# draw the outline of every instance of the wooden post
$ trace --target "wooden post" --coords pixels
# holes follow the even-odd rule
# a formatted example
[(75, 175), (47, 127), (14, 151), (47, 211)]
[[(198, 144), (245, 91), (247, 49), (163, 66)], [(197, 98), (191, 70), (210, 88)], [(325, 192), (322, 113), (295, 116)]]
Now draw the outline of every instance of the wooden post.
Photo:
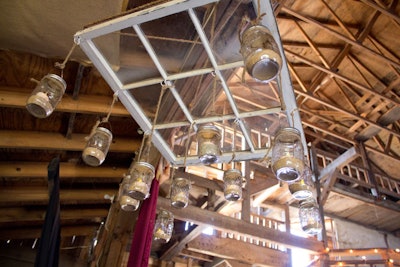
[(251, 204), (251, 197), (249, 193), (250, 191), (250, 165), (248, 161), (246, 161), (245, 164), (245, 173), (244, 175), (246, 180), (246, 184), (244, 189), (243, 196), (241, 216), (242, 219), (247, 222), (250, 222)]
[(321, 232), (322, 236), (322, 240), (325, 248), (329, 247), (328, 246), (328, 242), (326, 232), (326, 228), (325, 223), (323, 206), (321, 202), (321, 187), (320, 180), (317, 178), (320, 176), (319, 171), (317, 157), (315, 149), (316, 148), (312, 145), (310, 150), (311, 168), (314, 174), (314, 177), (316, 177), (315, 181), (317, 196), (317, 201), (319, 205), (319, 211), (321, 219), (322, 225), (322, 230)]

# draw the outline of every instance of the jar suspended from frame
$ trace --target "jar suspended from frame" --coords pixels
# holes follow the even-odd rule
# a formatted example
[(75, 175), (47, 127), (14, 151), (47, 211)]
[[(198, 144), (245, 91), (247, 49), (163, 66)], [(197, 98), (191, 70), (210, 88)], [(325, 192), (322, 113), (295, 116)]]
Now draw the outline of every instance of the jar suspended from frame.
[(299, 179), (304, 169), (304, 152), (300, 136), (300, 132), (294, 128), (288, 127), (280, 129), (276, 135), (274, 140), (274, 144), (272, 148), (272, 169), (278, 179), (285, 182), (293, 182)]
[(239, 200), (242, 196), (242, 185), (243, 177), (241, 171), (237, 169), (229, 169), (224, 172), (223, 180), (224, 182), (224, 196), (226, 200), (231, 201), (235, 201)]
[(221, 154), (220, 144), (221, 142), (221, 135), (220, 131), (216, 126), (209, 124), (200, 126), (197, 132), (198, 148), (198, 153), (200, 161), (204, 164), (211, 164), (217, 162), (219, 157)]
[(161, 240), (166, 242), (170, 242), (169, 241), (172, 235), (174, 224), (174, 218), (172, 213), (166, 210), (161, 209), (159, 212), (155, 223), (154, 232), (153, 237), (154, 235), (154, 240)]
[(131, 197), (138, 200), (143, 200), (149, 198), (150, 189), (152, 181), (155, 175), (155, 169), (150, 163), (142, 161), (135, 162), (132, 166), (129, 171), (129, 175), (131, 176), (131, 180), (128, 192)]
[(241, 36), (241, 47), (240, 51), (244, 60), (245, 67), (248, 74), (258, 81), (265, 82), (269, 82), (274, 79), (279, 73), (281, 68), (282, 62), (278, 46), (268, 28), (261, 25), (255, 25), (246, 29)]
[(304, 170), (299, 180), (296, 181), (292, 183), (289, 183), (289, 190), (292, 195), (295, 199), (302, 200), (309, 198), (313, 196), (314, 187), (312, 179), (312, 175), (311, 170), (308, 165), (304, 165)]
[(188, 205), (190, 189), (191, 189), (191, 181), (185, 178), (174, 178), (171, 187), (171, 205), (176, 208), (184, 208)]
[(320, 215), (318, 206), (315, 199), (313, 198), (307, 198), (309, 199), (302, 200), (300, 201), (299, 214), (299, 218), (301, 227), (304, 232), (309, 235), (315, 235), (320, 233), (322, 229), (322, 223)]
[(28, 99), (27, 98), (26, 107), (30, 114), (38, 118), (45, 118), (49, 116), (53, 112), (57, 105), (61, 100), (64, 93), (66, 89), (66, 83), (63, 78), (57, 75), (53, 74), (49, 74), (44, 76), (32, 92)]
[(127, 211), (136, 211), (140, 205), (140, 201), (131, 197), (128, 191), (129, 191), (130, 179), (131, 179), (130, 175), (126, 175), (120, 185), (119, 194), (119, 203), (122, 210)]
[(100, 126), (95, 129), (95, 131), (90, 137), (82, 153), (82, 158), (85, 163), (91, 166), (97, 166), (101, 165), (104, 161), (108, 152), (113, 137), (111, 131), (104, 127)]

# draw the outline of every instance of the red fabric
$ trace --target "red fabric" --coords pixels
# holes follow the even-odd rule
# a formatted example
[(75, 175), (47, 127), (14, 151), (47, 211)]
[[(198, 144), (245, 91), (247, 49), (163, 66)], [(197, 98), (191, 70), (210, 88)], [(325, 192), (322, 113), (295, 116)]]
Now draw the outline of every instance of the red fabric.
[(143, 202), (139, 213), (138, 220), (136, 224), (130, 251), (127, 267), (147, 267), (150, 255), (156, 214), (157, 199), (158, 197), (159, 183), (157, 179), (153, 179), (150, 191), (150, 197)]

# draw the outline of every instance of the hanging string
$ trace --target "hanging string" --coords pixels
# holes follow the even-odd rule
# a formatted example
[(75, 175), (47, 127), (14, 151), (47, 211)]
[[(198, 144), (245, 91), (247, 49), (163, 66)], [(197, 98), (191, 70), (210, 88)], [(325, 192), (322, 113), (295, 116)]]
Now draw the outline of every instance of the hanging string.
[(65, 59), (62, 63), (57, 62), (55, 63), (55, 67), (59, 68), (61, 71), (61, 76), (63, 79), (63, 71), (66, 65), (66, 63), (67, 63), (75, 48), (77, 44), (75, 43), (74, 42), (68, 54)]
[(233, 128), (232, 145), (232, 157), (230, 161), (229, 160), (229, 164), (233, 164), (231, 166), (233, 170), (235, 166), (234, 165), (234, 160), (236, 156), (235, 151), (236, 149), (235, 148), (236, 132), (238, 121), (238, 119), (236, 119), (233, 123)]
[[(103, 123), (108, 123), (110, 128), (112, 127), (111, 126), (110, 122), (109, 124), (109, 119), (111, 115), (113, 108), (115, 104), (118, 99), (118, 95), (119, 91), (116, 91), (113, 95), (113, 99), (108, 111), (106, 117), (100, 120), (97, 120), (94, 126), (93, 126), (89, 135), (85, 137), (85, 139), (86, 141), (90, 139), (95, 133), (98, 126)], [(112, 130), (110, 129), (111, 131), (112, 133)]]
[(190, 136), (194, 125), (194, 121), (193, 123), (191, 123), (188, 133), (188, 134), (185, 150), (185, 154), (184, 161), (183, 165), (186, 166), (186, 163), (188, 154), (188, 150), (190, 142), (190, 138), (191, 138)]
[[(139, 160), (148, 162), (149, 161), (148, 156), (149, 158), (150, 149), (152, 138), (153, 133), (155, 129), (156, 122), (158, 117), (159, 111), (161, 104), (162, 99), (165, 91), (172, 86), (170, 82), (165, 81), (161, 83), (161, 89), (158, 101), (156, 108), (154, 119), (152, 125), (151, 132), (148, 134), (144, 134), (147, 135), (147, 139), (145, 143), (145, 137), (143, 137), (142, 143), (139, 152), (139, 156), (138, 158)], [(143, 156), (144, 160), (141, 160)], [(145, 147), (145, 152), (144, 150)]]
[(260, 4), (261, 6), (261, 1), (259, 0), (257, 2), (257, 15), (256, 19), (252, 21), (252, 24), (255, 25), (259, 25), (264, 15), (265, 17), (266, 13), (262, 13), (261, 15), (261, 9)]
[(157, 118), (158, 118), (159, 111), (161, 104), (162, 99), (164, 94), (166, 90), (167, 89), (172, 87), (172, 84), (170, 82), (166, 81), (165, 81), (161, 83), (161, 90), (157, 105), (153, 122), (152, 126), (151, 135), (154, 132)]
[(211, 72), (211, 74), (214, 78), (213, 82), (212, 95), (212, 106), (210, 114), (213, 115), (217, 114), (216, 113), (215, 105), (216, 101), (216, 95), (217, 81), (218, 77), (216, 76), (215, 72)]
[(298, 109), (296, 108), (292, 110), (290, 114), (292, 122), (292, 127), (295, 128), (294, 125), (295, 127), (294, 122), (294, 112), (298, 111)]

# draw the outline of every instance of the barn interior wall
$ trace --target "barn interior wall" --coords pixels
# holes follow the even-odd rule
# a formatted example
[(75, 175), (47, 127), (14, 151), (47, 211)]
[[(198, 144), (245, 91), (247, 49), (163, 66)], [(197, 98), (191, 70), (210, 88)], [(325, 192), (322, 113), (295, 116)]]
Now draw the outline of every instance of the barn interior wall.
[(338, 249), (349, 249), (372, 248), (385, 248), (387, 247), (393, 249), (400, 248), (400, 238), (390, 234), (384, 233), (371, 229), (352, 223), (337, 219), (336, 218), (335, 224), (337, 239)]

